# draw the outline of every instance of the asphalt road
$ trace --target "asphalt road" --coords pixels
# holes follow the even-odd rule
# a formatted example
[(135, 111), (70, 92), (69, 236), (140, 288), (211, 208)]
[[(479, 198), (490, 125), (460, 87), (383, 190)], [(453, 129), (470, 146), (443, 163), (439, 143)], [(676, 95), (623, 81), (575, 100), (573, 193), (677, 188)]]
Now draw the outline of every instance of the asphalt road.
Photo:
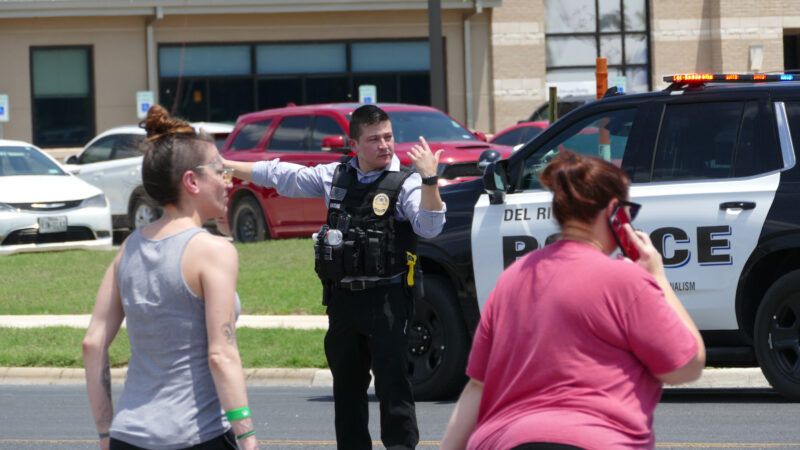
[[(745, 448), (800, 449), (800, 404), (788, 403), (768, 389), (704, 390), (668, 390), (656, 412), (657, 448), (705, 448), (724, 449)], [(94, 426), (90, 416), (84, 388), (80, 385), (44, 386), (0, 386), (0, 450), (83, 450), (96, 449)], [(333, 406), (329, 388), (250, 387), (249, 394), (261, 448), (280, 449), (334, 449)], [(436, 449), (454, 402), (425, 402), (417, 404), (421, 435), (420, 449)], [(370, 426), (376, 449), (382, 448), (379, 442), (377, 401), (373, 398), (370, 405), (372, 422)], [(122, 386), (114, 385), (114, 391), (118, 393)]]

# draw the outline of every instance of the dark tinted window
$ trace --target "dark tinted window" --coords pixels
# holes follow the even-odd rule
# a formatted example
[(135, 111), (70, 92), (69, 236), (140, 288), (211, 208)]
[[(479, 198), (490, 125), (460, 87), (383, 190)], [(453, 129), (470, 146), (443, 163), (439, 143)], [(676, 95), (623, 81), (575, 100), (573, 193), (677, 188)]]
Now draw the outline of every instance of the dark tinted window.
[(258, 109), (267, 109), (280, 107), (284, 107), (291, 103), (298, 104), (303, 104), (302, 87), (302, 80), (299, 78), (279, 78), (275, 79), (264, 79), (258, 81)]
[(145, 136), (137, 135), (119, 135), (112, 145), (112, 159), (121, 159), (142, 156), (142, 153), (140, 149), (141, 144)]
[(780, 169), (782, 165), (782, 158), (779, 147), (770, 136), (772, 129), (770, 125), (761, 120), (765, 117), (771, 117), (765, 106), (761, 106), (756, 102), (747, 102), (745, 106), (736, 154), (735, 162), (734, 175), (738, 177), (760, 174)]
[(511, 146), (517, 145), (520, 141), (525, 131), (525, 128), (519, 128), (512, 130), (493, 140), (492, 142), (496, 144)]
[(721, 102), (719, 103), (703, 103), (667, 105), (662, 122), (662, 126), (654, 160), (652, 181), (667, 181), (689, 179), (703, 179), (724, 178), (732, 176), (732, 161), (744, 107), (744, 102)]
[(213, 79), (209, 81), (209, 120), (216, 122), (234, 122), (239, 115), (254, 111), (254, 84), (252, 79)]
[(315, 116), (313, 131), (312, 135), (311, 150), (321, 150), (322, 141), (324, 137), (334, 135), (344, 135), (345, 133), (335, 120), (326, 116)]
[(268, 146), (269, 149), (276, 150), (305, 150), (309, 147), (307, 143), (308, 137), (308, 130), (311, 120), (311, 116), (294, 116), (284, 118), (279, 125), (272, 137)]
[(536, 127), (527, 127), (523, 130), (525, 131), (521, 138), (520, 143), (526, 143), (542, 133), (543, 129)]
[[(636, 109), (625, 109), (592, 116), (568, 128), (526, 157), (520, 190), (540, 189), (539, 176), (550, 161), (562, 150), (568, 150), (579, 154), (599, 157), (621, 167), (623, 158), (627, 150), (628, 139), (633, 128), (636, 115)], [(604, 143), (602, 136), (607, 133), (609, 139), (608, 143)]]
[(228, 150), (246, 150), (255, 148), (269, 126), (272, 120), (266, 120), (264, 121), (250, 123), (244, 126), (235, 137)]
[(117, 140), (118, 136), (113, 135), (102, 138), (83, 151), (79, 158), (79, 164), (84, 164), (107, 161), (111, 159), (112, 155), (112, 148)]

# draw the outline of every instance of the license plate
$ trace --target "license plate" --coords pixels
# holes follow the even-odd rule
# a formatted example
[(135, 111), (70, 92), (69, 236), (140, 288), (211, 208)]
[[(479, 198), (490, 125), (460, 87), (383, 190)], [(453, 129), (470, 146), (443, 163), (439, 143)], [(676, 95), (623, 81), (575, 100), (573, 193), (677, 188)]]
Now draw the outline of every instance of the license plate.
[(42, 217), (38, 218), (39, 229), (39, 233), (54, 233), (63, 232), (67, 231), (67, 216), (51, 216), (49, 217)]

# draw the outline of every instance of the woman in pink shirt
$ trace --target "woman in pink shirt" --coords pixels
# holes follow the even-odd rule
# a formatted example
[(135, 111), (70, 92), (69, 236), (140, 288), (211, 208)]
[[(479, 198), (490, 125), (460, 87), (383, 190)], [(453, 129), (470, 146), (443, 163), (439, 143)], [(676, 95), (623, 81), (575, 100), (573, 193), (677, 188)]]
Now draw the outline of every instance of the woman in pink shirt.
[(470, 379), (457, 404), (443, 438), (442, 449), (579, 449), (654, 448), (653, 412), (661, 396), (662, 383), (679, 384), (698, 379), (705, 362), (705, 349), (700, 333), (668, 283), (660, 255), (645, 234), (626, 224), (623, 231), (641, 256), (635, 261), (608, 258), (618, 245), (609, 222), (621, 207), (632, 219), (640, 206), (627, 201), (629, 180), (622, 170), (603, 160), (564, 151), (541, 174), (541, 183), (553, 192), (553, 212), (561, 228), (561, 240), (519, 259), (502, 274), (485, 306), (474, 339), (467, 370)]

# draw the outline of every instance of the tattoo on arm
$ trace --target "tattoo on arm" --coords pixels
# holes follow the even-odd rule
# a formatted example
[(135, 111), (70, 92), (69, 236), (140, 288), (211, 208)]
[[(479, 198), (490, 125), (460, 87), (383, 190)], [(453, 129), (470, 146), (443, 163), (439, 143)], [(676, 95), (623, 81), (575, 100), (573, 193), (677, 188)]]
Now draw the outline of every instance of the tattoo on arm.
[(98, 424), (105, 429), (109, 428), (113, 419), (113, 407), (111, 389), (111, 383), (110, 364), (108, 355), (105, 355), (101, 378), (102, 387), (107, 398), (107, 405), (103, 410)]
[(236, 337), (235, 318), (231, 317), (230, 321), (222, 325), (222, 331), (225, 336), (228, 343), (232, 345), (236, 345)]

